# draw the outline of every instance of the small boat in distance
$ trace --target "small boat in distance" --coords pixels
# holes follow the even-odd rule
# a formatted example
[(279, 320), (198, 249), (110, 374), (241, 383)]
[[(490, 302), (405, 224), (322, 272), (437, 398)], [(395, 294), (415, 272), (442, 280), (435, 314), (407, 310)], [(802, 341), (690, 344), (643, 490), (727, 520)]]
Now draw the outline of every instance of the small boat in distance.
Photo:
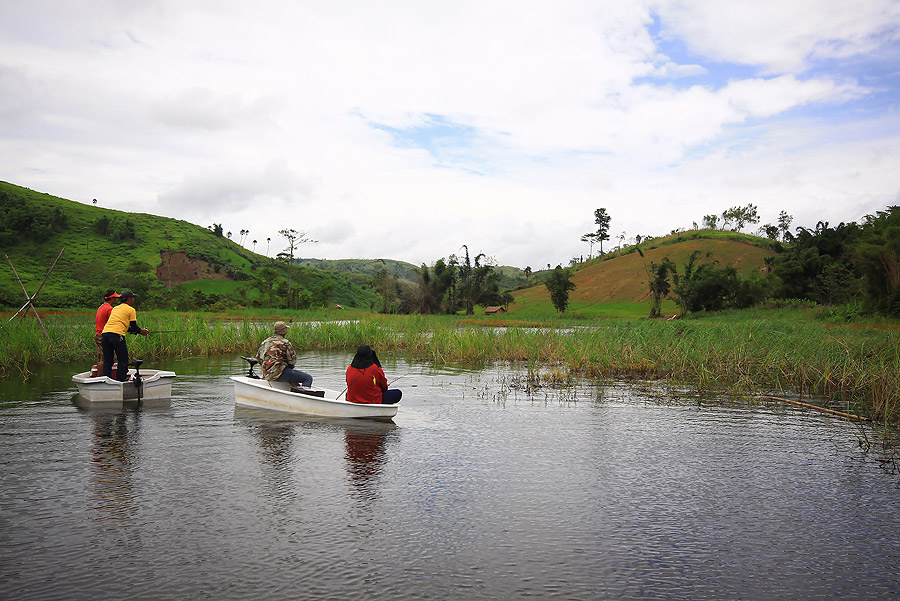
[(230, 376), (234, 383), (236, 405), (268, 409), (311, 416), (384, 420), (391, 420), (397, 413), (399, 404), (367, 404), (353, 403), (342, 399), (345, 393), (323, 388), (292, 388), (288, 382), (267, 381), (254, 374), (253, 369), (257, 362), (254, 358), (242, 357), (251, 365), (247, 376)]
[(177, 376), (174, 372), (162, 370), (148, 370), (140, 371), (141, 359), (128, 365), (135, 365), (134, 369), (128, 369), (129, 380), (124, 382), (105, 376), (92, 375), (91, 371), (84, 372), (73, 375), (72, 379), (77, 386), (79, 395), (90, 405), (110, 406), (128, 401), (137, 401), (167, 399), (171, 397), (172, 380)]

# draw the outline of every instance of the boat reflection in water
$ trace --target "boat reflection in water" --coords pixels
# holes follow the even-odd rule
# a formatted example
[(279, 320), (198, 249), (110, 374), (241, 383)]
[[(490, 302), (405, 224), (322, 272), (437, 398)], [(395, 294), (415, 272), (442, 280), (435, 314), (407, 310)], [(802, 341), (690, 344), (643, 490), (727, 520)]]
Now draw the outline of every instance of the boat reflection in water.
[(92, 489), (97, 500), (92, 509), (100, 511), (106, 520), (130, 519), (138, 505), (135, 499), (135, 486), (133, 479), (140, 455), (142, 419), (146, 413), (161, 414), (170, 413), (169, 399), (155, 399), (138, 410), (136, 401), (126, 404), (126, 408), (85, 404), (85, 399), (76, 393), (72, 398), (72, 403), (78, 407), (80, 415), (92, 421), (91, 433), (90, 460)]
[(327, 418), (278, 413), (250, 407), (235, 406), (235, 420), (244, 426), (256, 441), (260, 452), (261, 463), (271, 498), (281, 501), (296, 501), (305, 486), (321, 484), (320, 479), (332, 479), (334, 475), (334, 444), (344, 445), (344, 466), (347, 481), (355, 498), (364, 503), (378, 497), (377, 485), (388, 459), (387, 449), (391, 440), (397, 437), (400, 428), (391, 421)]
[(100, 511), (104, 517), (111, 520), (126, 519), (137, 509), (134, 492), (133, 476), (134, 472), (134, 449), (140, 428), (140, 412), (128, 412), (105, 410), (94, 410), (89, 412), (93, 421), (91, 453), (91, 479), (93, 492), (96, 496), (96, 504), (93, 509)]
[(344, 424), (344, 440), (346, 448), (345, 456), (348, 481), (356, 495), (362, 501), (372, 501), (378, 497), (378, 483), (388, 460), (387, 449), (389, 441), (397, 437), (397, 426), (392, 422), (373, 422), (363, 423), (356, 422)]

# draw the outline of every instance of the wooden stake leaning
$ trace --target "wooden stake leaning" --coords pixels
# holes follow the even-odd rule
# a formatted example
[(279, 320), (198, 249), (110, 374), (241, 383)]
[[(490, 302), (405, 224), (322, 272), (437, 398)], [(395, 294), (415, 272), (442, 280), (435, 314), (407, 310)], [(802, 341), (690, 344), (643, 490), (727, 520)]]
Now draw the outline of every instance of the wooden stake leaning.
[(49, 339), (49, 335), (46, 330), (34, 305), (33, 302), (47, 280), (50, 274), (59, 260), (64, 251), (64, 246), (47, 272), (43, 280), (37, 290), (33, 295), (29, 295), (16, 270), (11, 261), (6, 253), (4, 254), (16, 278), (19, 283), (26, 298), (25, 304), (9, 319), (7, 323), (11, 322), (18, 315), (30, 307), (46, 337)]

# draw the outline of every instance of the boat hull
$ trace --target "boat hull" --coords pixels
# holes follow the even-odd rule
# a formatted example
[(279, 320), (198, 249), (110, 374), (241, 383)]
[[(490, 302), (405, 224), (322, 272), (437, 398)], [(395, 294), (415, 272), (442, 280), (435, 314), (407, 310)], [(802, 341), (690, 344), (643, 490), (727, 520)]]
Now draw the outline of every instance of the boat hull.
[(231, 376), (235, 390), (235, 403), (238, 405), (313, 416), (385, 420), (391, 420), (397, 413), (399, 405), (365, 404), (353, 403), (340, 399), (341, 393), (333, 390), (317, 388), (311, 390), (324, 392), (324, 396), (320, 397), (291, 391), (288, 383), (255, 379), (244, 376)]
[[(71, 376), (82, 399), (92, 404), (100, 405), (121, 404), (126, 401), (167, 399), (171, 398), (171, 386), (176, 374), (170, 371), (156, 370), (145, 370), (141, 372), (142, 384), (139, 390), (133, 381), (121, 382), (105, 376), (91, 377), (90, 372), (84, 372)], [(133, 369), (128, 373), (134, 375)]]

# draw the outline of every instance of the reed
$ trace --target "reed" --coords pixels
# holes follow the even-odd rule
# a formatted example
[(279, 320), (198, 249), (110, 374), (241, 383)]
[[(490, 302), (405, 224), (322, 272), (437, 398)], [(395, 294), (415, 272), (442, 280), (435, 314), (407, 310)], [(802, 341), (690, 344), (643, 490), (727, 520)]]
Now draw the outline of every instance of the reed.
[[(548, 371), (605, 380), (627, 377), (674, 380), (701, 390), (825, 397), (841, 401), (847, 408), (896, 425), (900, 419), (900, 354), (894, 329), (830, 324), (814, 319), (773, 312), (737, 318), (674, 321), (612, 320), (567, 323), (551, 320), (539, 327), (483, 325), (446, 316), (368, 316), (357, 320), (295, 322), (287, 335), (297, 350), (347, 351), (349, 357), (359, 344), (373, 345), (382, 356), (393, 354), (433, 364), (485, 365), (503, 360), (525, 365), (529, 372)], [(140, 314), (142, 326), (175, 332), (128, 337), (131, 355), (147, 360), (218, 354), (254, 354), (260, 341), (271, 334), (271, 321), (225, 320), (147, 312)], [(19, 319), (5, 326), (0, 336), (0, 375), (26, 378), (45, 363), (68, 362), (89, 366), (95, 357), (91, 318), (85, 315), (55, 315), (44, 320), (50, 334), (48, 340), (33, 319)]]

